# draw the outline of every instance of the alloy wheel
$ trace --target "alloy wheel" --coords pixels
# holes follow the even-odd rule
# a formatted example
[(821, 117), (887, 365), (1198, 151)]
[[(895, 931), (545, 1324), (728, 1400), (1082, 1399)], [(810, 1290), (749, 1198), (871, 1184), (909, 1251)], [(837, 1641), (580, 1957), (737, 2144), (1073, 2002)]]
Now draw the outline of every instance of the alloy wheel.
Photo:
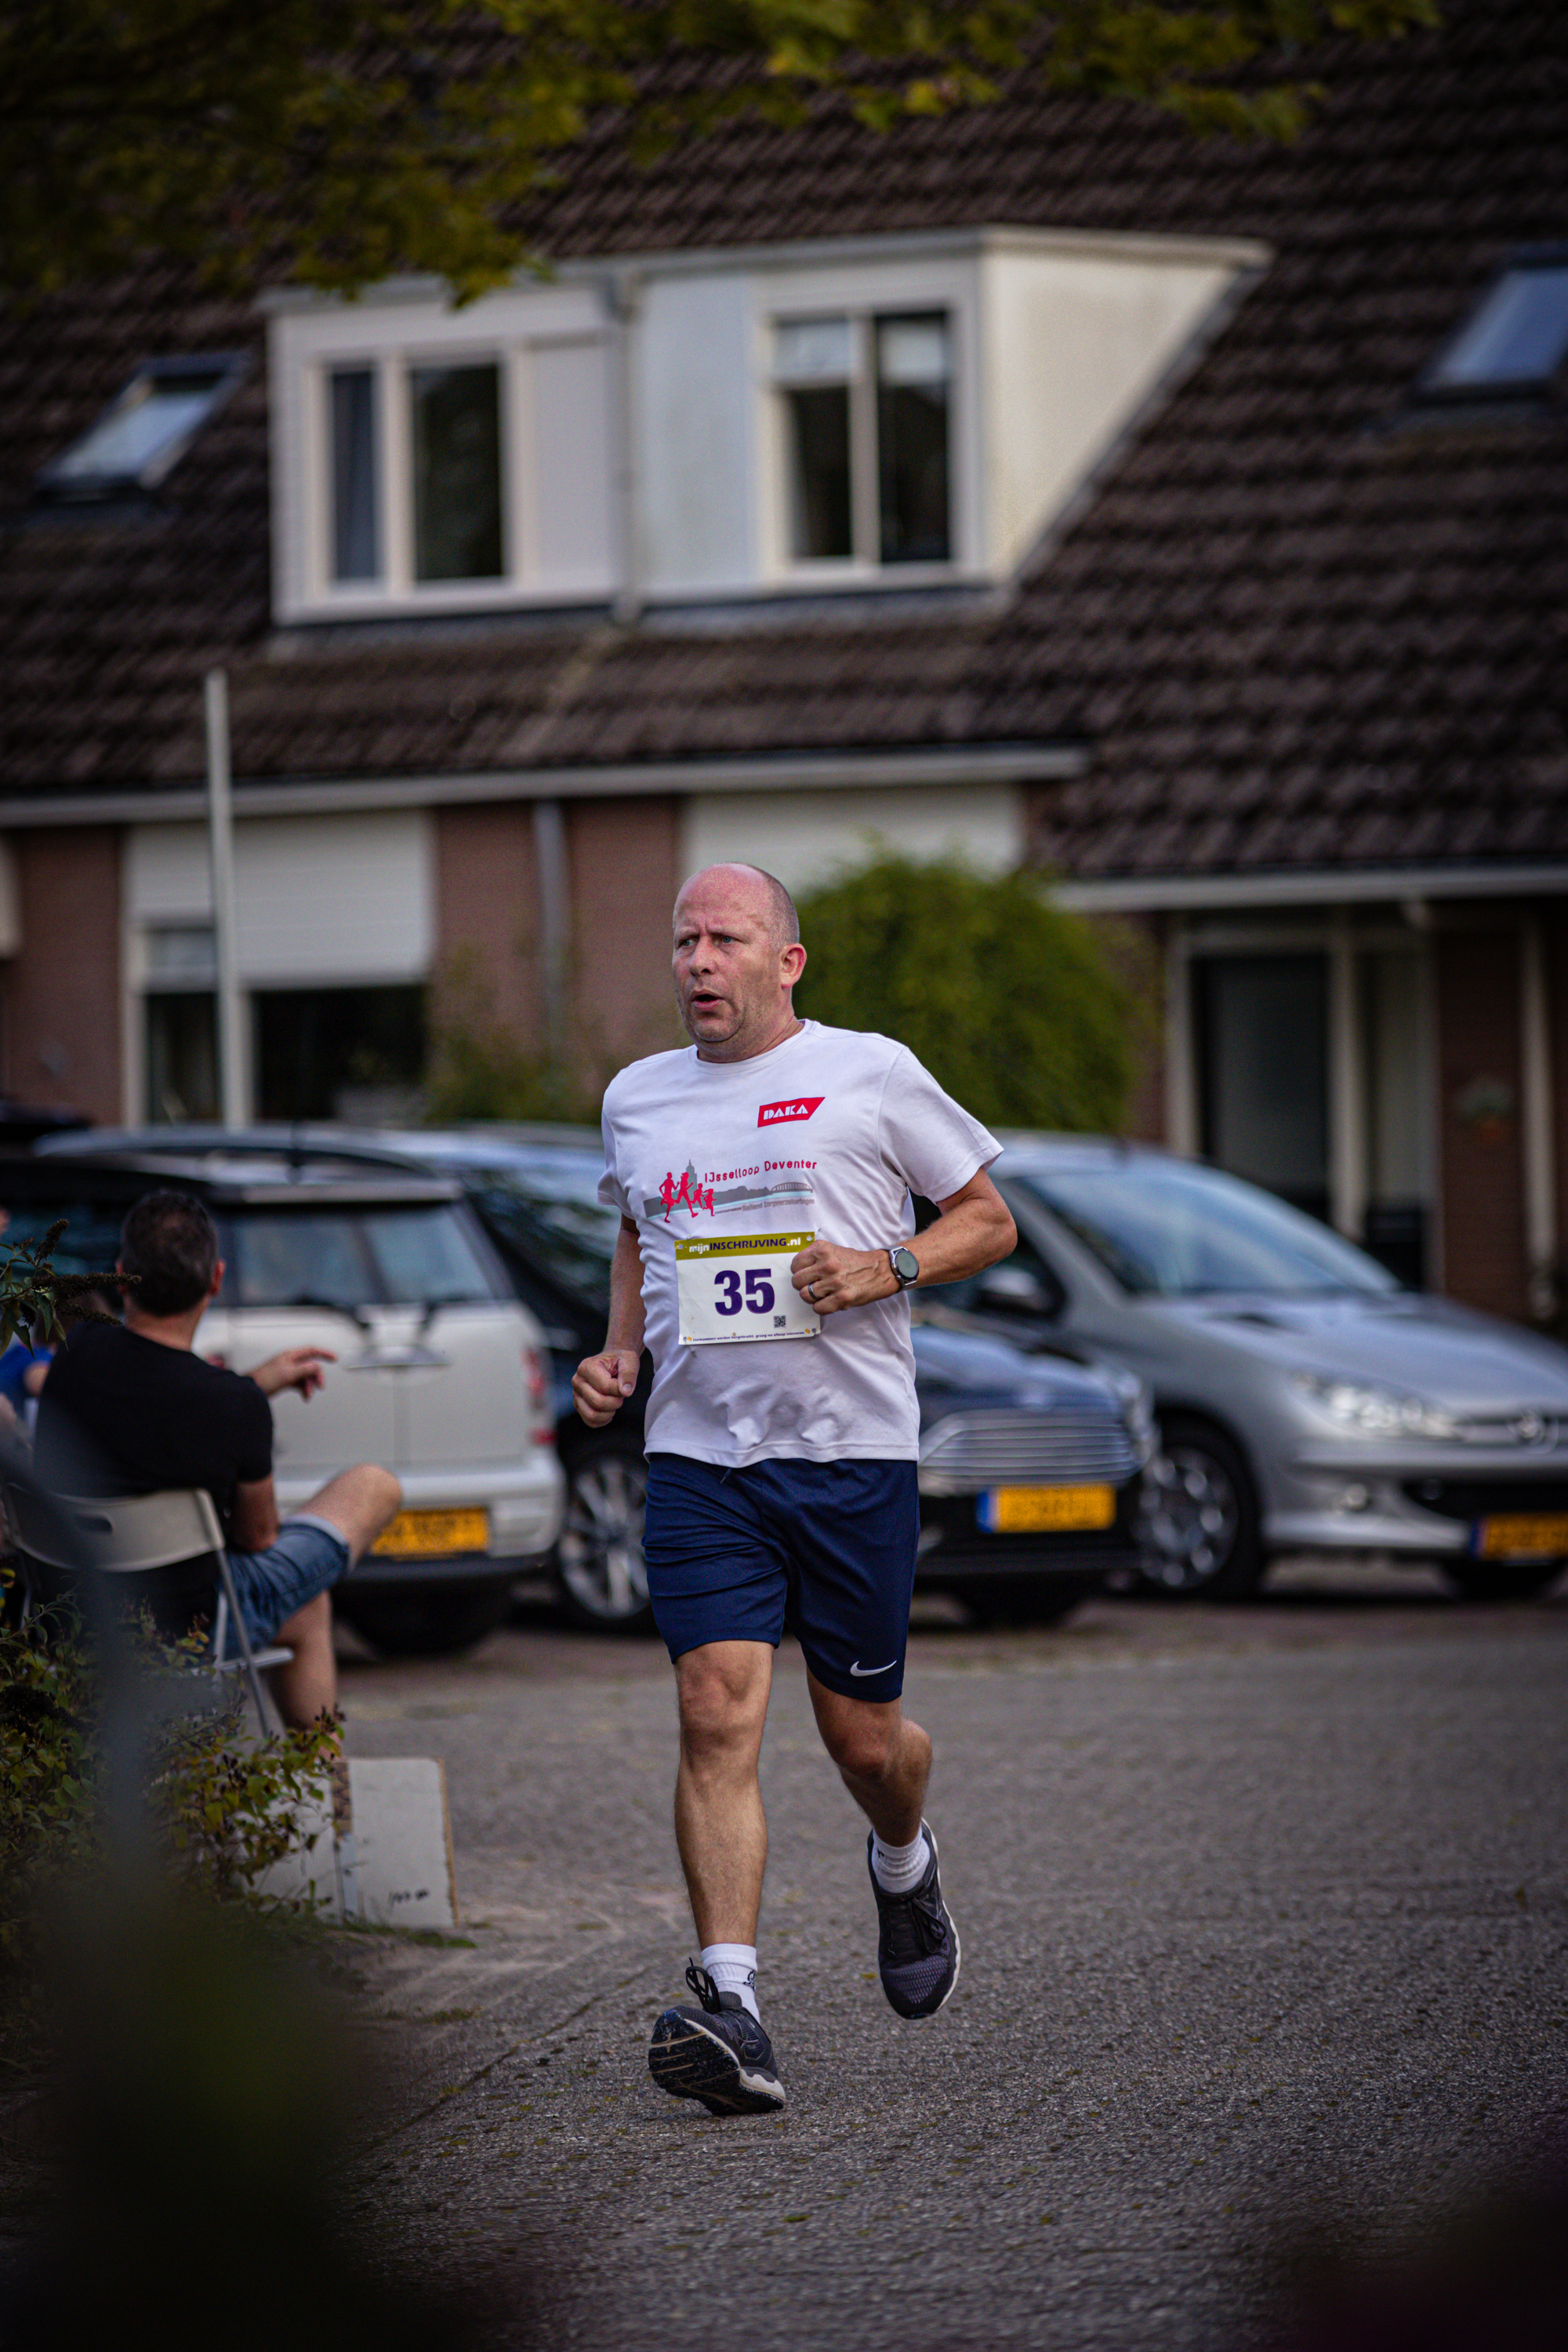
[(1241, 1513), (1235, 1482), (1215, 1454), (1195, 1444), (1177, 1444), (1155, 1456), (1145, 1472), (1139, 1505), (1146, 1582), (1170, 1591), (1199, 1591), (1223, 1574), (1236, 1548)]
[(588, 1456), (571, 1472), (566, 1517), (559, 1545), (559, 1573), (570, 1601), (585, 1619), (606, 1625), (622, 1624), (643, 1616), (649, 1603), (642, 1543), (647, 1472), (643, 1459), (624, 1453), (608, 1451)]

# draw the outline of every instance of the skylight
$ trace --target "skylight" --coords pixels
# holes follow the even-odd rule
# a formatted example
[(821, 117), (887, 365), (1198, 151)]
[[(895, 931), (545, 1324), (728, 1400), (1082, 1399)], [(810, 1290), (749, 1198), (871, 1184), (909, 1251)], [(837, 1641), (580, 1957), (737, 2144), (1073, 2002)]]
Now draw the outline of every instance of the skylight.
[(1483, 396), (1540, 390), (1549, 384), (1568, 355), (1568, 252), (1521, 264), (1506, 268), (1429, 373), (1422, 388), (1429, 394)]
[(142, 365), (87, 433), (38, 474), (37, 488), (44, 495), (65, 499), (99, 498), (157, 487), (167, 476), (204, 425), (233, 388), (248, 362), (243, 353), (153, 360)]

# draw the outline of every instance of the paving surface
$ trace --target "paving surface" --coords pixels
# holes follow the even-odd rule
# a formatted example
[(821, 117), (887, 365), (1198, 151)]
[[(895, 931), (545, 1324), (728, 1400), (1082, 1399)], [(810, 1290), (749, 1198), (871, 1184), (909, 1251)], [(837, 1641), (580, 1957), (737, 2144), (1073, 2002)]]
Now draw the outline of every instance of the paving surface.
[(763, 2003), (791, 2102), (785, 2117), (719, 2121), (651, 2086), (643, 2049), (692, 1945), (669, 1825), (673, 1702), (662, 1651), (522, 1625), (458, 1663), (345, 1663), (344, 1696), (354, 1753), (439, 1755), (447, 1773), (466, 1947), (377, 1948), (370, 1981), (389, 2039), (406, 2045), (395, 2104), (362, 2165), (357, 2193), (418, 2242), (541, 2265), (552, 2345), (770, 2352), (772, 2347), (1166, 2347), (1243, 2345), (1265, 2324), (1279, 2239), (1310, 2222), (1356, 2247), (1395, 2243), (1568, 2123), (1568, 1596), (1511, 1610), (1461, 1610), (1423, 1579), (1356, 1584), (1302, 1568), (1254, 1608), (1205, 1612), (1105, 1600), (1056, 1632), (983, 1633), (936, 1622), (914, 1637), (908, 1699), (939, 1749), (931, 1805), (964, 1948), (961, 1988), (938, 2021), (904, 2023), (883, 2002), (858, 1819), (815, 1743), (798, 1654), (782, 1651), (763, 1772), (773, 1840), (761, 1943)]

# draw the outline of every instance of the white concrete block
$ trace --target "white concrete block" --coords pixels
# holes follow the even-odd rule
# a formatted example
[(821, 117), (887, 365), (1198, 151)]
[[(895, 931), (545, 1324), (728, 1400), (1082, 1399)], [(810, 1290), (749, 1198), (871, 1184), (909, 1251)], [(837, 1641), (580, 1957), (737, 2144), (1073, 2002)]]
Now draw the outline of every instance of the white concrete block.
[(427, 1759), (354, 1759), (349, 1764), (358, 1916), (366, 1924), (451, 1932), (458, 1923), (444, 1769), (439, 1760)]

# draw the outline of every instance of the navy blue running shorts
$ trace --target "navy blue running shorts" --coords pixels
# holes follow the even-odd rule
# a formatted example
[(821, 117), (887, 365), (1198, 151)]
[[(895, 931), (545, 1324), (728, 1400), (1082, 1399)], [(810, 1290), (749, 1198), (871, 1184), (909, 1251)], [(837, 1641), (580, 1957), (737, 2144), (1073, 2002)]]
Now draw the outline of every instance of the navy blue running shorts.
[(811, 1672), (828, 1688), (847, 1697), (889, 1702), (901, 1693), (919, 1525), (918, 1475), (915, 1461), (859, 1459), (828, 1463), (777, 1457), (731, 1469), (677, 1454), (650, 1454), (644, 1547), (652, 1611), (672, 1660), (700, 1645), (729, 1639), (777, 1644), (786, 1626), (797, 1638)]

